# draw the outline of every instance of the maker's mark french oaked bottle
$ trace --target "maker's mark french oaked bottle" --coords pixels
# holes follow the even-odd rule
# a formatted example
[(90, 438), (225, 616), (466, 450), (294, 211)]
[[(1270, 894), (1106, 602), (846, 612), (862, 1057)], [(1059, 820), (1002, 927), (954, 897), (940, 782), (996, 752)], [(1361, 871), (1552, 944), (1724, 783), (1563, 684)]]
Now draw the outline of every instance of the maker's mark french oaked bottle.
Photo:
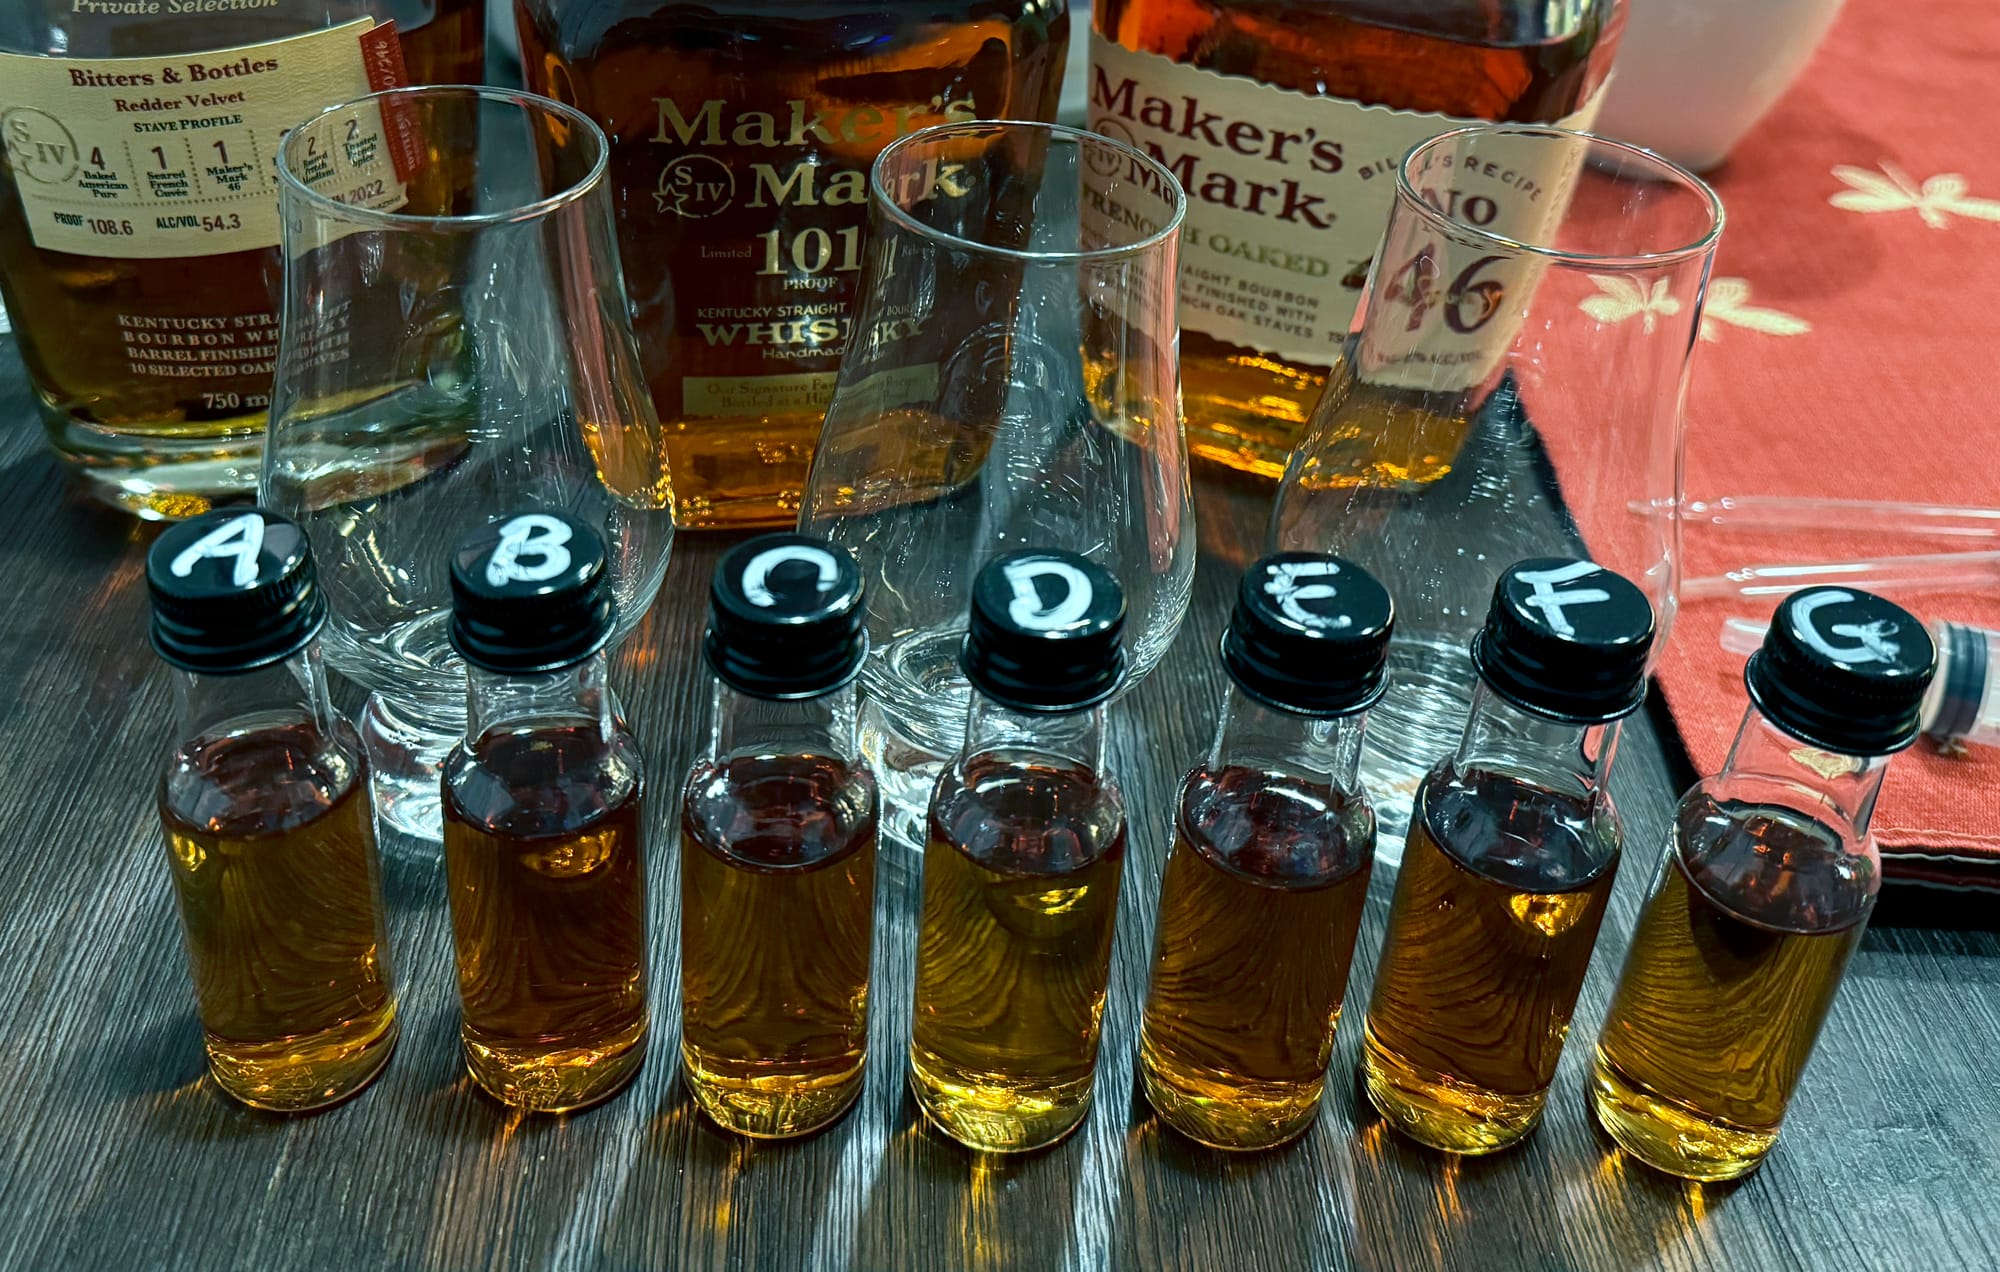
[(844, 0), (788, 5), (728, 2), (696, 6), (653, 0), (515, 0), (528, 87), (582, 108), (610, 134), (620, 245), (648, 379), (666, 434), (679, 524), (686, 528), (793, 524), (849, 328), (865, 243), (868, 170), (877, 152), (897, 137), (935, 124), (984, 118), (1053, 119), (1070, 28), (1066, 0), (891, 0), (870, 5)]
[(473, 0), (5, 0), (0, 11), (0, 288), (54, 448), (97, 494), (149, 518), (202, 513), (214, 495), (247, 491), (255, 485), (276, 357), (279, 223), (275, 156), (282, 132), (323, 109), (399, 83), (477, 83), (483, 76), (483, 5)]
[(1588, 127), (1615, 48), (1624, 0), (1105, 0), (1095, 8), (1087, 99), (1091, 127), (1141, 147), (1174, 170), (1189, 194), (1180, 286), (1184, 411), (1191, 452), (1266, 477), (1278, 476), (1339, 352), (1388, 214), (1400, 159), (1414, 144), (1465, 122), (1494, 119)]

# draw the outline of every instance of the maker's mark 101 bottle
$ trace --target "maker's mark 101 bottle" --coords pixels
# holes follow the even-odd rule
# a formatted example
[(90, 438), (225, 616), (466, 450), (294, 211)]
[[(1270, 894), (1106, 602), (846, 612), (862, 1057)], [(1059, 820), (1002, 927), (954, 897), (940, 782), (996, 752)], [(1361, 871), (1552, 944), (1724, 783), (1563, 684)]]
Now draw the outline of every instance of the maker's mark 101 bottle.
[(1511, 0), (1105, 0), (1094, 10), (1087, 93), (1089, 126), (1146, 150), (1175, 171), (1189, 195), (1180, 289), (1185, 419), (1192, 453), (1243, 470), (1277, 477), (1339, 353), (1386, 220), (1401, 158), (1416, 142), (1479, 119), (1589, 126), (1622, 22), (1622, 0), (1576, 0), (1554, 6)]

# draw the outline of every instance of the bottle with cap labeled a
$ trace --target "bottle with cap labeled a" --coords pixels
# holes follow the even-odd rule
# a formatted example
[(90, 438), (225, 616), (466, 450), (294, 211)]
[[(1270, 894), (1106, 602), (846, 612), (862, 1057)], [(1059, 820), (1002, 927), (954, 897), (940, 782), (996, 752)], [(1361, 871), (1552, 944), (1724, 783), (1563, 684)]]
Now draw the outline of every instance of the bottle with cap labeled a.
[(562, 513), (530, 512), (502, 517), (472, 535), (451, 554), (451, 641), (466, 663), (469, 686), (467, 732), (443, 765), (444, 858), (459, 981), (463, 1059), (474, 1082), (504, 1104), (525, 1110), (555, 1112), (585, 1107), (612, 1095), (634, 1075), (644, 1058), (649, 1026), (642, 762), (637, 745), (612, 707), (605, 650), (616, 614), (601, 541), (591, 527)]
[(1361, 1070), (1367, 1096), (1392, 1127), (1433, 1148), (1469, 1155), (1497, 1151), (1522, 1139), (1539, 1121), (1603, 917), (1622, 846), (1623, 826), (1606, 792), (1620, 721), (1642, 703), (1655, 617), (1645, 595), (1628, 580), (1587, 561), (1534, 558), (1504, 571), (1470, 655), (1480, 680), (1460, 745), (1419, 783), (1364, 1030)]
[(1024, 550), (994, 558), (976, 575), (961, 663), (973, 692), (964, 747), (938, 777), (928, 815), (909, 1077), (919, 1108), (942, 1131), (975, 1150), (1029, 1151), (1053, 1143), (1075, 1128), (1089, 1111), (1126, 839), (1123, 798), (1106, 765), (1105, 705), (1125, 676), (1123, 591), (1105, 570), (1068, 551)]
[(1768, 1155), (1879, 892), (1881, 863), (1869, 824), (1889, 758), (1915, 739), (1937, 656), (1932, 639), (1915, 617), (1877, 596), (1841, 587), (1816, 587), (1786, 597), (1744, 675), (1751, 702), (1722, 773), (1696, 785), (1678, 804), (1662, 864), (1639, 918), (1595, 1053), (1592, 1101), (1598, 1121), (1627, 1152), (1655, 1168), (1690, 1180), (1724, 1180), (1747, 1174)]
[(1159, 905), (1159, 921), (1140, 1041), (1140, 1076), (1149, 1101), (1169, 1126), (1215, 1148), (1243, 1150), (1274, 1146), (1307, 1130), (1318, 1111), (1373, 862), (1376, 817), (1357, 776), (1366, 710), (1380, 698), (1393, 619), (1389, 594), (1359, 566), (1325, 554), (1287, 553), (1264, 558), (1245, 572), (1220, 654), (1231, 683), (1210, 755), (1181, 786)]
[(685, 786), (681, 823), (682, 1060), (688, 1085), (701, 1109), (724, 1128), (757, 1137), (799, 1136), (832, 1123), (861, 1093), (866, 1045), (876, 857), (877, 792), (857, 746), (855, 680), (867, 648), (860, 573), (850, 553), (821, 539), (779, 533), (749, 540), (726, 553), (714, 573), (704, 653), (716, 680), (711, 738)]
[(178, 737), (157, 791), (168, 856), (211, 1074), (224, 1092), (253, 1107), (288, 1112), (322, 1107), (352, 1095), (383, 1070), (398, 1038), (397, 1003), (391, 986), (375, 825), (364, 753), (354, 729), (333, 710), (317, 637), (327, 615), (306, 537), (291, 521), (265, 511), (232, 509), (183, 522), (162, 534), (148, 554), (152, 646), (170, 667)]

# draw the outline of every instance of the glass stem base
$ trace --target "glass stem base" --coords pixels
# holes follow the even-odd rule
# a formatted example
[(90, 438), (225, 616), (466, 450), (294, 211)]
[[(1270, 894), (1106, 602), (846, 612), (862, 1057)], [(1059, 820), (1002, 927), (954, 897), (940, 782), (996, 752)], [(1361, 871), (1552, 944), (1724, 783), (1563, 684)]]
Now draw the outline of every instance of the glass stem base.
[(427, 700), (420, 709), (390, 699), (378, 692), (371, 694), (355, 722), (369, 758), (375, 807), (382, 821), (407, 836), (433, 843), (442, 842), (441, 765), (465, 731), (464, 699), (459, 697), (455, 717), (444, 699)]

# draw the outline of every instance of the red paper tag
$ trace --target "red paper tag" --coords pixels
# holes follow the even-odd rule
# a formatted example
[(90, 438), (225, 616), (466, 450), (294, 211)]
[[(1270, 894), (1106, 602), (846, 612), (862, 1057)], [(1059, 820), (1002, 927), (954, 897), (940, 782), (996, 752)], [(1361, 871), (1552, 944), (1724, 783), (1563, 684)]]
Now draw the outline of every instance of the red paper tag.
[[(395, 22), (388, 21), (361, 35), (359, 41), (366, 75), (372, 89), (377, 92), (409, 86), (409, 79)], [(392, 99), (383, 103), (381, 109), (390, 156), (399, 180), (407, 183), (423, 165), (424, 153), (415, 112), (408, 102)]]

